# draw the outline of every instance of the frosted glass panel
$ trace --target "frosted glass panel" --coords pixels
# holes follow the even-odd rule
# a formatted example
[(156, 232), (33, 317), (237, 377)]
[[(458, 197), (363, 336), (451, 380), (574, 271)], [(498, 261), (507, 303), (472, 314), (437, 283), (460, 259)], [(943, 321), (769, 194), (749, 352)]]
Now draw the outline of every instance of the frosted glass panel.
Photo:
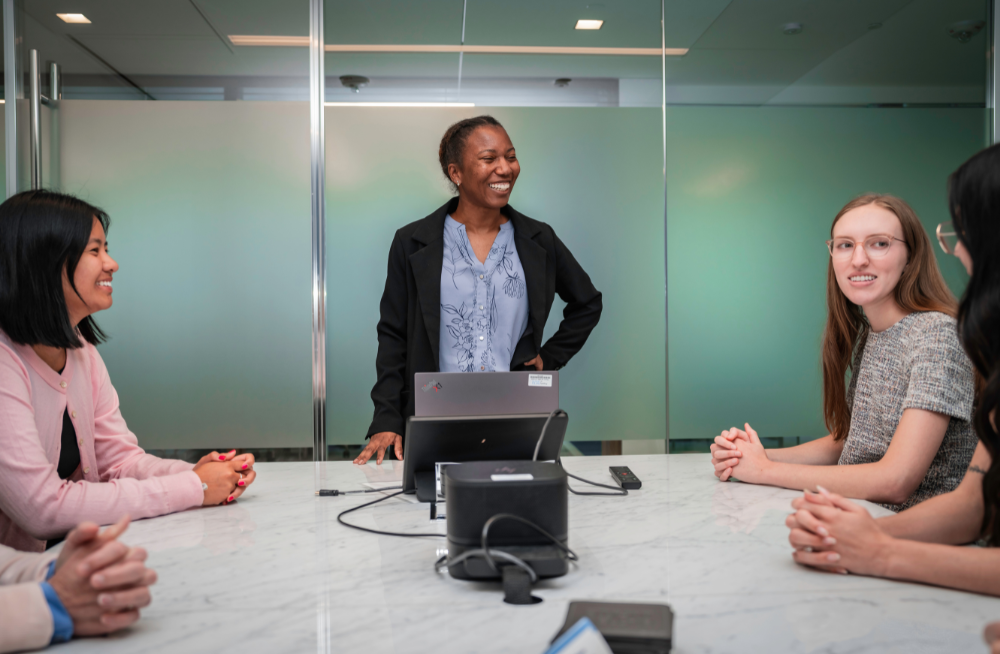
[[(824, 246), (834, 214), (852, 197), (868, 191), (891, 193), (906, 199), (917, 211), (929, 233), (948, 217), (945, 177), (984, 145), (985, 111), (974, 109), (837, 109), (697, 107), (668, 109), (668, 204), (670, 438), (710, 438), (729, 427), (749, 421), (762, 436), (811, 438), (826, 435), (821, 412), (820, 342), (826, 315), (825, 291), (828, 254)], [(935, 254), (953, 293), (961, 294), (966, 277), (957, 259), (942, 254), (935, 244)]]
[[(329, 108), (326, 114), (327, 148), (328, 286), (328, 422), (330, 443), (361, 443), (374, 411), (369, 393), (375, 380), (376, 331), (389, 247), (395, 230), (434, 211), (451, 197), (437, 161), (438, 142), (448, 125), (466, 116), (490, 113), (505, 125), (518, 152), (522, 169), (510, 204), (526, 215), (551, 224), (604, 295), (604, 314), (585, 347), (560, 374), (561, 403), (571, 416), (567, 440), (662, 439), (665, 435), (664, 249), (663, 230), (662, 141), (659, 110), (582, 108), (478, 108), (470, 109), (381, 109)], [(545, 338), (556, 331), (563, 306), (557, 299), (549, 318)]]
[(311, 335), (308, 107), (303, 103), (229, 103), (94, 101), (62, 102), (62, 188), (108, 211), (112, 220), (108, 243), (121, 268), (115, 276), (114, 306), (96, 318), (112, 339), (100, 348), (120, 397), (123, 414), (145, 448), (307, 447), (311, 445)]

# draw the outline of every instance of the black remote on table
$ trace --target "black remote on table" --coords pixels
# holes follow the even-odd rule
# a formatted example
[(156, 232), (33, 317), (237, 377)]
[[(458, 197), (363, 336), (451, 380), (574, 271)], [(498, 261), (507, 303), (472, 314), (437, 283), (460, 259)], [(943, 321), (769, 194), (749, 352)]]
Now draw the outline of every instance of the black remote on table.
[(609, 470), (616, 481), (623, 489), (630, 490), (640, 489), (642, 484), (638, 477), (626, 466), (610, 466)]

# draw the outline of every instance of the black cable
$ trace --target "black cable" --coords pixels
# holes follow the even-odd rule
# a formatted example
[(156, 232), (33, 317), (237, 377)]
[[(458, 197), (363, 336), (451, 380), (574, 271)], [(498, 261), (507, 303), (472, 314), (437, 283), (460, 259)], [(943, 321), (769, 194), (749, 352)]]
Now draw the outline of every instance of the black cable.
[(570, 561), (578, 561), (578, 556), (569, 548), (544, 529), (531, 521), (513, 514), (501, 513), (493, 516), (485, 522), (482, 532), (481, 543), (482, 553), (488, 564), (493, 570), (499, 572), (495, 562), (489, 550), (488, 543), (488, 535), (490, 527), (497, 521), (505, 519), (515, 520), (529, 526), (550, 540), (560, 549), (565, 553)]
[(567, 476), (590, 485), (615, 491), (614, 493), (594, 492), (583, 492), (575, 490), (567, 484), (568, 490), (574, 494), (584, 496), (626, 496), (629, 494), (627, 489), (609, 485), (602, 484), (582, 478), (572, 474), (565, 470), (560, 458), (556, 462), (564, 471)]
[(543, 426), (534, 451), (532, 461), (537, 461), (537, 458), (548, 427), (553, 417), (561, 414), (568, 419), (568, 415), (564, 410), (557, 408), (550, 413)]
[(343, 516), (347, 514), (373, 505), (404, 493), (401, 490), (391, 494), (366, 503), (343, 511), (337, 517), (337, 521), (344, 526), (354, 529), (380, 535), (384, 535), (404, 537), (446, 537), (446, 534), (434, 533), (405, 533), (382, 531), (351, 524), (343, 520)]
[(362, 490), (343, 491), (332, 489), (322, 489), (315, 491), (315, 496), (334, 496), (380, 492), (388, 490), (402, 489), (402, 486), (390, 486), (392, 487), (366, 489)]

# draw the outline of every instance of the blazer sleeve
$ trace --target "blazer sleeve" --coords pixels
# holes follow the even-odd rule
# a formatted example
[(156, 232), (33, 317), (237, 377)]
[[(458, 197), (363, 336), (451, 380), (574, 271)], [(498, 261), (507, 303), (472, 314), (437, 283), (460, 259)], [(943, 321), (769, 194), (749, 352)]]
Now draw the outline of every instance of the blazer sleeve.
[(565, 366), (572, 357), (583, 347), (592, 331), (598, 324), (603, 308), (601, 292), (594, 287), (589, 276), (575, 259), (570, 251), (553, 232), (556, 272), (556, 292), (563, 301), (567, 303), (563, 313), (563, 318), (556, 333), (542, 346), (540, 354), (546, 369), (557, 370)]
[(407, 315), (408, 307), (406, 269), (406, 254), (400, 234), (397, 231), (391, 246), (388, 260), (386, 282), (380, 305), (380, 319), (377, 326), (378, 348), (376, 359), (377, 380), (371, 392), (374, 408), (374, 414), (366, 438), (381, 432), (392, 432), (402, 435), (405, 429), (402, 395), (405, 387), (405, 376), (407, 353)]

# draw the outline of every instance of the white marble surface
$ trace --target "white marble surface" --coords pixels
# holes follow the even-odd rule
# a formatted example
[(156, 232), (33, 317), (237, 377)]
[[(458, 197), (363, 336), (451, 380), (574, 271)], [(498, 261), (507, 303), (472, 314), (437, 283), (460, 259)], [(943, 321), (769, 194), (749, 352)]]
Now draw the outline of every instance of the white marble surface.
[[(407, 653), (542, 652), (562, 622), (570, 599), (669, 602), (675, 613), (675, 652), (985, 652), (980, 635), (985, 622), (1000, 618), (1000, 599), (872, 578), (823, 574), (793, 564), (783, 521), (795, 492), (719, 481), (711, 475), (707, 454), (569, 458), (563, 462), (569, 471), (597, 481), (609, 480), (608, 465), (628, 465), (643, 480), (643, 488), (623, 498), (570, 496), (570, 546), (580, 555), (579, 565), (564, 577), (539, 583), (534, 593), (545, 601), (533, 606), (504, 605), (498, 584), (461, 582), (432, 570), (444, 539), (407, 539), (367, 534), (337, 524), (338, 512), (373, 499), (375, 495), (318, 498), (312, 493), (319, 478), (326, 488), (359, 489), (364, 482), (391, 481), (401, 476), (401, 463), (355, 467), (350, 462), (258, 464), (259, 478), (249, 493), (236, 504), (135, 522), (124, 540), (150, 549), (149, 565), (160, 573), (153, 600), (137, 627), (110, 638), (79, 640), (58, 647), (59, 652), (326, 652)], [(445, 532), (444, 521), (429, 522), (428, 506), (407, 498), (395, 498), (347, 517), (356, 523), (385, 530)]]

